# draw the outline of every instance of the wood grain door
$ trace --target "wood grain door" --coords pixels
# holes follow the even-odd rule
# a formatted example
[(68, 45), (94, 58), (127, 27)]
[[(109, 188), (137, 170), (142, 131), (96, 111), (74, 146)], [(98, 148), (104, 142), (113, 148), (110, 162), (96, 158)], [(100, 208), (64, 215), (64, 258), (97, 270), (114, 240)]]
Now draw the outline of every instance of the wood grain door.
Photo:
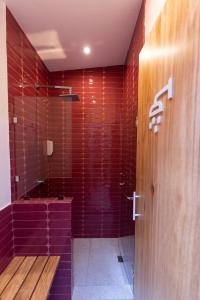
[[(137, 199), (136, 208), (137, 212), (143, 215), (136, 219), (135, 300), (200, 300), (200, 1), (194, 0), (168, 0), (149, 37), (140, 55), (138, 130), (137, 157), (137, 192), (142, 198)], [(160, 99), (163, 103), (164, 111), (160, 113), (161, 122), (158, 126), (160, 132), (156, 133), (149, 129), (149, 111), (157, 92), (166, 85), (171, 76), (174, 81), (174, 93), (172, 99), (168, 99), (166, 92)]]

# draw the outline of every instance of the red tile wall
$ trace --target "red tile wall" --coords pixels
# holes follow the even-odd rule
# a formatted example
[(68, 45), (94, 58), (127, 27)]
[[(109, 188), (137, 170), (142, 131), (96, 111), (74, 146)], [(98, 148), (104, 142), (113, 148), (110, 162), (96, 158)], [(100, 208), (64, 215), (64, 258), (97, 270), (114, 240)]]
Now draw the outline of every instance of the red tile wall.
[(128, 235), (133, 233), (134, 229), (134, 223), (132, 220), (132, 201), (127, 200), (126, 196), (131, 196), (136, 189), (136, 159), (137, 137), (137, 130), (136, 126), (137, 114), (138, 92), (138, 82), (139, 60), (139, 54), (144, 44), (144, 13), (145, 11), (144, 4), (143, 2), (133, 35), (132, 41), (128, 53), (125, 67), (124, 82), (124, 104), (122, 108), (122, 130), (123, 134), (122, 149), (122, 176), (121, 180), (126, 184), (122, 188), (122, 196), (121, 219), (121, 235)]
[[(36, 179), (46, 179), (46, 196), (56, 196), (62, 194), (75, 197), (73, 208), (73, 231), (75, 237), (87, 237), (120, 236), (120, 204), (119, 175), (121, 166), (120, 159), (121, 136), (120, 113), (123, 100), (123, 66), (53, 73), (49, 74), (40, 59), (9, 11), (7, 11), (7, 36), (8, 58), (9, 90), (10, 139), (11, 159), (12, 200), (14, 200), (27, 193), (37, 185)], [(46, 84), (48, 80), (48, 75), (52, 83), (71, 85), (80, 96), (80, 102), (70, 104), (65, 102), (60, 98), (50, 98), (47, 104), (47, 91), (42, 89), (36, 93), (36, 89), (32, 87), (19, 87), (20, 82), (33, 85), (38, 82)], [(54, 153), (52, 157), (46, 158), (43, 154), (43, 147), (42, 142), (48, 138), (54, 140)], [(18, 125), (13, 125), (13, 119), (16, 115), (18, 119)], [(20, 183), (15, 183), (15, 175), (20, 175)]]
[(18, 201), (12, 204), (13, 213), (14, 255), (59, 255), (61, 258), (53, 283), (50, 293), (49, 299), (60, 299), (71, 300), (72, 286), (72, 249), (71, 226), (71, 200), (62, 200), (62, 202), (52, 200), (48, 201), (44, 200), (32, 201), (31, 200), (25, 201)]
[[(9, 11), (7, 9), (7, 45), (8, 67), (8, 84), (9, 106), (10, 136), (11, 175), (12, 200), (16, 200), (18, 197), (23, 195), (37, 184), (36, 179), (47, 177), (47, 160), (43, 154), (43, 140), (47, 139), (47, 91), (44, 89), (37, 92), (33, 85), (39, 82), (45, 84), (48, 82), (48, 72), (41, 60), (23, 32)], [(20, 183), (15, 183), (15, 175), (20, 175)], [(18, 124), (13, 124), (13, 117), (18, 117)], [(26, 86), (20, 87), (22, 83)]]
[(10, 205), (5, 208), (1, 210), (0, 211), (0, 273), (3, 271), (12, 258), (13, 256), (13, 239), (12, 222), (11, 205)]
[[(51, 182), (55, 180), (57, 189), (59, 185), (63, 191), (74, 197), (73, 204), (72, 222), (73, 234), (74, 237), (117, 237), (120, 233), (120, 216), (121, 202), (119, 185), (121, 165), (120, 157), (121, 137), (121, 107), (123, 103), (123, 86), (124, 66), (58, 72), (50, 73), (50, 80), (51, 84), (68, 85), (73, 87), (73, 92), (80, 96), (80, 102), (75, 102), (71, 104), (71, 116), (70, 109), (63, 111), (66, 103), (60, 102), (60, 108), (54, 111), (54, 121), (49, 133), (50, 138), (55, 141), (55, 152), (49, 165), (50, 171)], [(66, 129), (63, 125), (71, 127), (71, 134), (68, 127), (68, 135), (65, 140)], [(63, 188), (65, 185), (66, 191)]]
[[(39, 195), (50, 196), (64, 195), (69, 196), (74, 196), (73, 211), (73, 233), (75, 237), (111, 237), (125, 234), (133, 227), (130, 222), (132, 208), (132, 204), (126, 200), (126, 196), (130, 196), (135, 188), (136, 129), (135, 124), (137, 109), (138, 55), (144, 40), (144, 8), (142, 7), (133, 37), (125, 67), (121, 66), (71, 71), (49, 73), (9, 11), (7, 11), (7, 36), (8, 58), (9, 93), (10, 140), (11, 160), (12, 201), (25, 194), (37, 186), (37, 178), (46, 180), (44, 190), (39, 189)], [(44, 89), (37, 90), (33, 87), (20, 87), (19, 83), (25, 83), (29, 86), (38, 83), (47, 84), (48, 80), (53, 84), (71, 85), (80, 96), (80, 102), (68, 103), (57, 97), (47, 99), (48, 92)], [(54, 155), (48, 158), (43, 155), (43, 141), (48, 138), (54, 141)], [(18, 119), (18, 125), (13, 125), (13, 119), (15, 115)], [(20, 183), (15, 183), (15, 175), (20, 175)], [(126, 182), (120, 189), (119, 182)]]

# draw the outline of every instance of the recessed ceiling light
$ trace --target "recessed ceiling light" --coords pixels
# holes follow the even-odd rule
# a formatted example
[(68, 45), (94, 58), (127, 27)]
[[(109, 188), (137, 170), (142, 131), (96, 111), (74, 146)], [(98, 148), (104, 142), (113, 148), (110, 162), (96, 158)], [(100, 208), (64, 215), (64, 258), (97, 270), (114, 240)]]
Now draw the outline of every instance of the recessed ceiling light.
[(91, 51), (90, 47), (87, 46), (83, 48), (83, 50), (84, 54), (88, 55), (92, 52)]

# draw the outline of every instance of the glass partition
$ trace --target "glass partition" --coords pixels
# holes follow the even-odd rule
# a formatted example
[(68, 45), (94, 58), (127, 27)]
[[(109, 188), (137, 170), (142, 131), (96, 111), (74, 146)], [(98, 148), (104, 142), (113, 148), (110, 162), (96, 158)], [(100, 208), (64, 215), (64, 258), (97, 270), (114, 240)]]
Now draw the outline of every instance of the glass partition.
[[(50, 192), (55, 197), (53, 190), (50, 187), (50, 182), (56, 182), (65, 180), (67, 178), (71, 178), (72, 168), (72, 108), (72, 103), (67, 101), (60, 97), (41, 96), (37, 95), (37, 89), (34, 96), (25, 95), (14, 97), (13, 106), (14, 139), (15, 175), (15, 181), (16, 199), (23, 196), (38, 197), (48, 197)], [(53, 153), (50, 155), (47, 154), (47, 141), (53, 142)], [(33, 88), (30, 93), (33, 94)], [(62, 191), (57, 193), (62, 193)]]

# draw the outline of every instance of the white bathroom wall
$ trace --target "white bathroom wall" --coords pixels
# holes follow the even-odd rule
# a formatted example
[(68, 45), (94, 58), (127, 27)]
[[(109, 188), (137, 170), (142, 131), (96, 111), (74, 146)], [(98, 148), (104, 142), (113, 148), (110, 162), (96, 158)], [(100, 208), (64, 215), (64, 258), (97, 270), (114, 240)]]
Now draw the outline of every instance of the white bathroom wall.
[(8, 93), (7, 70), (7, 63), (6, 40), (6, 6), (3, 0), (0, 0), (0, 209), (8, 205), (11, 201), (11, 196), (10, 173), (10, 166), (9, 143), (9, 131), (8, 110)]
[(154, 24), (162, 9), (164, 5), (167, 0), (146, 0), (145, 11), (145, 36), (146, 38), (151, 31)]

